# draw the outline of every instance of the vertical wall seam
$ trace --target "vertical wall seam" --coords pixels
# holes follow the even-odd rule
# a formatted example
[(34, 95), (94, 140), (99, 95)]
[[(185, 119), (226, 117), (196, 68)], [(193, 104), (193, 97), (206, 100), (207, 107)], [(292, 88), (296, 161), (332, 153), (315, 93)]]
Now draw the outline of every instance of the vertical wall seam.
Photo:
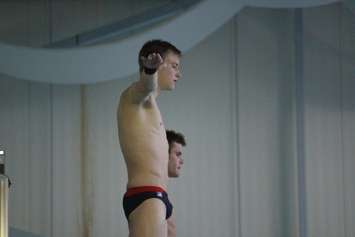
[(237, 55), (238, 47), (238, 32), (237, 28), (238, 26), (237, 19), (238, 19), (236, 15), (233, 20), (232, 29), (232, 53), (233, 51), (232, 58), (232, 83), (231, 90), (232, 88), (231, 94), (233, 105), (232, 117), (233, 135), (232, 149), (234, 158), (234, 168), (235, 166), (234, 179), (235, 184), (234, 195), (237, 204), (234, 215), (235, 215), (236, 223), (234, 231), (235, 231), (235, 236), (242, 237), (241, 212), (241, 191), (240, 168), (240, 152), (239, 129), (239, 101), (238, 97), (239, 95), (238, 90), (239, 86), (238, 81), (238, 59)]
[[(55, 236), (54, 229), (54, 203), (55, 205), (54, 196), (54, 179), (55, 181), (54, 174), (55, 176), (54, 169), (54, 135), (55, 137), (54, 130), (54, 100), (53, 85), (51, 84), (49, 85), (50, 101), (50, 157), (50, 208), (50, 236), (53, 237)], [(47, 0), (48, 20), (48, 39), (49, 43), (52, 43), (52, 9), (53, 11), (52, 4), (52, 0)]]
[(31, 142), (31, 129), (32, 131), (31, 124), (31, 82), (27, 82), (27, 156), (26, 154), (27, 162), (27, 180), (26, 191), (27, 195), (26, 210), (26, 220), (25, 221), (27, 228), (31, 228), (30, 223), (31, 218), (30, 214), (31, 198), (31, 189), (28, 187), (32, 186), (27, 182), (30, 182), (31, 178), (31, 155), (32, 151)]
[(85, 134), (84, 109), (85, 105), (84, 104), (84, 99), (85, 95), (84, 86), (80, 84), (80, 176), (81, 202), (82, 222), (82, 229), (81, 229), (83, 237), (87, 237), (86, 221), (85, 216), (86, 216), (85, 193), (86, 192), (84, 179), (85, 181), (85, 173), (84, 169), (85, 163), (85, 144), (84, 146), (85, 140)]
[(54, 111), (53, 86), (51, 83), (49, 86), (49, 91), (50, 103), (49, 101), (50, 107), (50, 208), (50, 237), (54, 237), (54, 186), (54, 115)]
[(298, 194), (299, 222), (299, 233), (300, 237), (307, 237), (307, 217), (306, 213), (307, 207), (306, 198), (305, 155), (305, 136), (304, 131), (305, 127), (304, 120), (304, 74), (303, 61), (304, 57), (303, 53), (304, 47), (303, 39), (304, 35), (303, 22), (303, 9), (295, 9), (295, 28), (294, 26), (295, 33), (295, 75), (296, 83), (295, 81), (296, 89), (296, 127), (297, 167)]
[(89, 167), (87, 161), (87, 131), (86, 108), (87, 108), (86, 101), (86, 89), (85, 85), (80, 85), (80, 121), (81, 125), (80, 132), (80, 148), (81, 168), (80, 173), (81, 171), (81, 192), (82, 214), (82, 223), (83, 223), (81, 231), (83, 237), (89, 237), (92, 235), (91, 232), (92, 217), (90, 204), (88, 198), (89, 191), (87, 179), (88, 179), (88, 169)]
[(344, 85), (343, 76), (343, 62), (342, 58), (343, 46), (343, 23), (342, 25), (343, 15), (342, 6), (338, 6), (338, 33), (339, 37), (338, 44), (339, 52), (340, 52), (338, 60), (339, 72), (339, 97), (340, 119), (340, 130), (341, 156), (340, 154), (342, 165), (342, 178), (343, 204), (343, 208), (344, 222), (343, 220), (344, 235), (347, 236), (347, 221), (346, 223), (347, 217), (346, 199), (347, 195), (346, 183), (345, 162), (345, 158), (344, 151), (345, 153), (344, 134), (344, 102), (345, 102), (344, 98), (343, 83)]

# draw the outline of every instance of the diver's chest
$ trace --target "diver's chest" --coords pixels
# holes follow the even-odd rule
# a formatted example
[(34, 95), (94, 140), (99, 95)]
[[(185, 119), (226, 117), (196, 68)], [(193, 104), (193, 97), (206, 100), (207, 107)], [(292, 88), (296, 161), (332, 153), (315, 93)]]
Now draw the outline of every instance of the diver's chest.
[(155, 101), (152, 102), (144, 104), (141, 111), (142, 115), (142, 118), (143, 116), (146, 123), (151, 123), (154, 127), (158, 127), (162, 129), (165, 129), (160, 111)]

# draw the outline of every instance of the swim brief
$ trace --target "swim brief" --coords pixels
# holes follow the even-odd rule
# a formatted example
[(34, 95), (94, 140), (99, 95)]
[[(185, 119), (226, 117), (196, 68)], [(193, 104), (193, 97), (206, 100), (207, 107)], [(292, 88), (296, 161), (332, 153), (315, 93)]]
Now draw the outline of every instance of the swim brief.
[(172, 215), (173, 207), (168, 198), (168, 194), (162, 188), (155, 186), (140, 186), (142, 187), (138, 187), (128, 188), (128, 189), (123, 198), (123, 207), (127, 221), (131, 212), (137, 208), (140, 204), (146, 200), (151, 198), (155, 198), (159, 199), (165, 204), (166, 208), (166, 219), (167, 219)]

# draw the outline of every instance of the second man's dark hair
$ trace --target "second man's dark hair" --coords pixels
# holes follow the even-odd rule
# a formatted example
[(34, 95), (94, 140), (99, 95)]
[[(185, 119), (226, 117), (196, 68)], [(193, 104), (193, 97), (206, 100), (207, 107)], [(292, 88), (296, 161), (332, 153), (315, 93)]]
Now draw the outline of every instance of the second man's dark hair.
[(176, 132), (173, 130), (166, 130), (166, 134), (169, 145), (169, 153), (170, 151), (170, 147), (173, 142), (175, 142), (182, 145), (182, 146), (186, 146), (186, 143), (184, 135), (180, 133)]

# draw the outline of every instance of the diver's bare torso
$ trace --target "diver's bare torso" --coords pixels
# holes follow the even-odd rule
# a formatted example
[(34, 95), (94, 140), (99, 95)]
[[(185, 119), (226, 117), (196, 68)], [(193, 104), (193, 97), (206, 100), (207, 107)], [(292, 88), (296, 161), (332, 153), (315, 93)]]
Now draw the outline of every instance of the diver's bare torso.
[(128, 175), (128, 180), (127, 187), (152, 186), (159, 186), (166, 190), (168, 177), (167, 169), (168, 159), (168, 144), (166, 138), (165, 128), (163, 124), (160, 112), (156, 102), (156, 96), (152, 92), (143, 102), (137, 102), (135, 98), (137, 92), (134, 83), (121, 95), (118, 111), (118, 121), (120, 144), (127, 167)]

